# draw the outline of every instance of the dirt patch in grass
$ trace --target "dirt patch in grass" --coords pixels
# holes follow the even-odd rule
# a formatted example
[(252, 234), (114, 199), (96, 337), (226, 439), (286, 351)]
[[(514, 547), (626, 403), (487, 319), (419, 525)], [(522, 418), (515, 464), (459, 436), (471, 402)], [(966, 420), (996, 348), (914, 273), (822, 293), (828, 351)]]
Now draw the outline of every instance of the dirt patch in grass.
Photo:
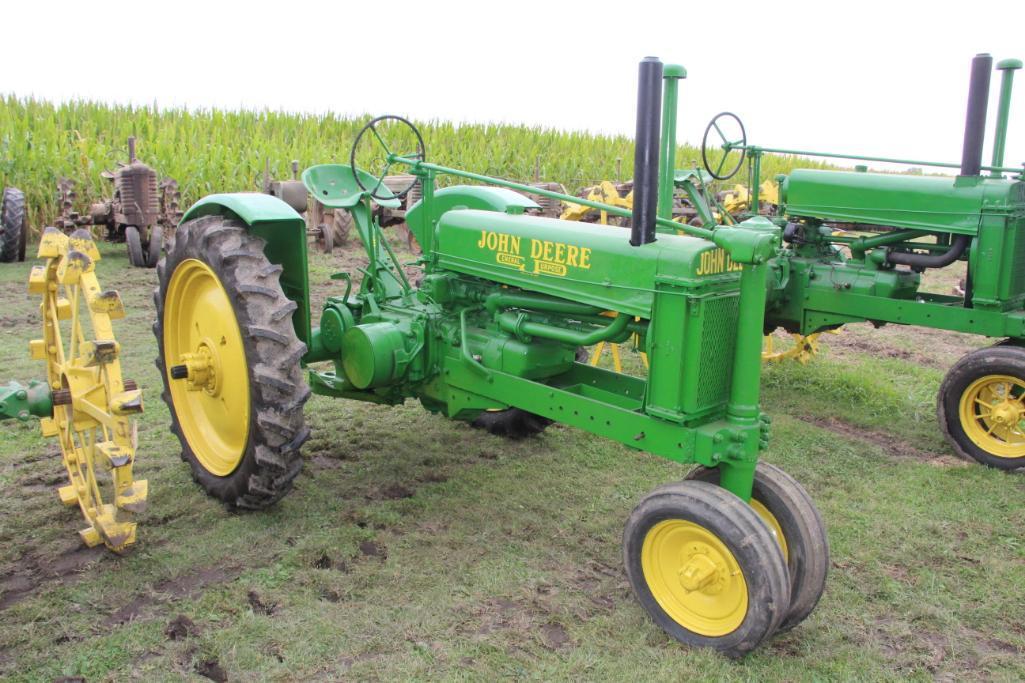
[(887, 325), (877, 328), (870, 323), (858, 323), (844, 326), (837, 334), (825, 334), (820, 337), (820, 342), (832, 353), (841, 357), (852, 354), (865, 354), (876, 358), (902, 360), (919, 366), (945, 370), (966, 353), (993, 342), (981, 336), (952, 331), (900, 325)]
[(164, 632), (166, 637), (170, 640), (183, 640), (189, 637), (193, 637), (199, 635), (199, 630), (193, 621), (186, 616), (179, 614), (167, 625)]
[(159, 583), (152, 587), (151, 591), (137, 596), (108, 616), (104, 623), (107, 627), (115, 627), (143, 617), (148, 614), (153, 606), (179, 600), (193, 598), (201, 594), (209, 586), (225, 583), (235, 580), (243, 572), (240, 566), (214, 566), (197, 570)]
[(310, 466), (315, 469), (321, 470), (338, 469), (342, 463), (341, 459), (317, 454), (309, 459)]
[(849, 424), (834, 417), (823, 418), (810, 416), (794, 416), (795, 418), (853, 440), (864, 442), (875, 446), (894, 458), (907, 459), (914, 459), (932, 465), (940, 467), (966, 467), (970, 465), (951, 455), (938, 454), (921, 449), (886, 432), (868, 429)]
[(383, 560), (387, 558), (387, 550), (383, 545), (373, 541), (362, 541), (359, 546), (359, 551), (363, 556), (377, 558)]
[(195, 671), (198, 675), (219, 683), (223, 683), (228, 680), (227, 674), (219, 662), (215, 659), (206, 659), (197, 663), (195, 667)]
[(553, 622), (544, 624), (540, 630), (542, 644), (547, 648), (553, 650), (559, 650), (571, 645), (571, 640), (565, 628), (559, 623)]
[(914, 363), (926, 367), (943, 368), (947, 365), (934, 355), (895, 347), (883, 338), (840, 333), (828, 340), (830, 349), (836, 351), (855, 351), (871, 355), (880, 358), (898, 359)]
[(411, 498), (415, 495), (415, 490), (409, 488), (399, 483), (393, 483), (379, 489), (372, 494), (368, 496), (368, 500), (395, 500)]
[(277, 603), (264, 602), (258, 594), (255, 591), (251, 590), (247, 592), (247, 600), (254, 613), (269, 616), (274, 615), (278, 607)]
[(44, 587), (56, 584), (69, 584), (76, 580), (78, 575), (90, 565), (106, 557), (106, 550), (102, 546), (94, 548), (77, 547), (56, 555), (24, 554), (0, 580), (0, 612), (28, 597)]

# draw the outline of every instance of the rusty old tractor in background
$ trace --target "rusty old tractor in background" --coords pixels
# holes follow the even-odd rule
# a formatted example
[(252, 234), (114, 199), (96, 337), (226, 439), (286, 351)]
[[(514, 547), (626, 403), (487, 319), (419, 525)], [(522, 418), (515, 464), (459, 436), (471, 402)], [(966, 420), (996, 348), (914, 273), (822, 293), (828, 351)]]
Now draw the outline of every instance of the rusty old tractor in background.
[[(262, 183), (263, 193), (279, 198), (304, 217), (307, 225), (307, 234), (322, 252), (331, 253), (334, 248), (348, 244), (353, 226), (351, 214), (346, 210), (336, 210), (311, 196), (299, 176), (300, 164), (296, 159), (290, 163), (291, 178), (287, 180), (274, 180), (271, 176), (269, 159), (265, 165)], [(416, 240), (406, 225), (406, 212), (422, 198), (421, 188), (416, 176), (408, 174), (398, 174), (385, 177), (382, 184), (394, 193), (408, 187), (408, 191), (398, 199), (400, 203), (397, 207), (372, 202), (373, 213), (382, 228), (402, 226), (405, 230), (407, 247), (415, 252), (419, 250)], [(524, 193), (538, 204), (536, 208), (524, 210), (526, 214), (557, 218), (564, 213), (564, 202), (545, 195), (533, 193)], [(565, 187), (558, 183), (542, 181), (537, 167), (530, 187), (547, 192), (566, 193)]]
[(156, 170), (136, 158), (135, 138), (128, 138), (128, 164), (119, 163), (117, 170), (103, 172), (102, 176), (113, 184), (111, 199), (91, 204), (85, 214), (75, 211), (76, 194), (74, 181), (64, 178), (58, 182), (58, 199), (62, 212), (55, 225), (67, 234), (84, 225), (103, 227), (107, 241), (126, 243), (131, 266), (153, 268), (161, 256), (165, 233), (169, 236), (183, 215), (179, 207), (180, 195), (177, 182), (170, 178), (159, 179)]
[[(307, 234), (322, 252), (330, 254), (335, 247), (345, 245), (349, 240), (353, 223), (351, 215), (348, 211), (338, 210), (324, 204), (315, 197), (311, 198), (299, 175), (299, 161), (293, 160), (290, 165), (292, 177), (287, 180), (272, 180), (269, 159), (265, 166), (262, 185), (263, 192), (282, 200), (297, 212), (304, 216), (307, 226)], [(402, 198), (399, 207), (382, 206), (374, 201), (373, 210), (382, 227), (404, 225), (407, 208), (412, 207), (420, 198), (419, 185), (411, 174), (386, 177), (386, 186), (404, 187), (413, 183), (413, 188)], [(407, 231), (407, 242), (411, 248), (416, 244)]]

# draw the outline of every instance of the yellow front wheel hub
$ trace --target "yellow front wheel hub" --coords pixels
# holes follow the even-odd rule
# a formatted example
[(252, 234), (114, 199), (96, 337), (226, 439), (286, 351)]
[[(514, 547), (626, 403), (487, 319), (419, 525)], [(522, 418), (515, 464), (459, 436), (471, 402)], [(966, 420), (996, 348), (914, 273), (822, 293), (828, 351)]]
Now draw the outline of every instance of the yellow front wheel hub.
[(971, 383), (964, 392), (959, 403), (959, 417), (965, 433), (978, 447), (997, 457), (1008, 458), (1025, 458), (1025, 381), (1009, 375), (988, 375), (980, 378)]
[(187, 369), (187, 377), (168, 381), (175, 411), (187, 442), (201, 465), (215, 476), (227, 476), (237, 468), (246, 450), (250, 423), (250, 393), (247, 362), (241, 333), (231, 301), (221, 281), (207, 264), (196, 259), (189, 259), (181, 262), (175, 270), (168, 285), (164, 311), (164, 342), (166, 371), (183, 366)]
[(646, 533), (641, 550), (641, 564), (645, 580), (655, 600), (673, 620), (689, 631), (708, 637), (723, 636), (736, 630), (744, 621), (748, 607), (748, 588), (739, 564), (731, 551), (716, 535), (704, 527), (686, 520), (671, 519), (658, 522)]

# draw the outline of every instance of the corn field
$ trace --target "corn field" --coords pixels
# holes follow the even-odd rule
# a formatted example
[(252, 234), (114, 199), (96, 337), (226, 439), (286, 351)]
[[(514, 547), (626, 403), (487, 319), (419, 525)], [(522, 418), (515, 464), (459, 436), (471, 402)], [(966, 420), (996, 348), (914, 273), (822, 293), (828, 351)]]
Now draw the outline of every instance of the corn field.
[[(0, 98), (0, 187), (15, 186), (26, 192), (30, 223), (35, 232), (58, 214), (56, 186), (62, 176), (75, 180), (81, 209), (109, 194), (109, 184), (100, 174), (127, 158), (126, 139), (134, 134), (139, 158), (154, 167), (162, 177), (174, 177), (179, 183), (184, 208), (208, 193), (259, 190), (265, 163), (269, 160), (272, 177), (288, 177), (290, 160), (297, 159), (301, 168), (318, 163), (347, 163), (350, 143), (369, 116), (348, 118), (269, 111), (186, 110), (77, 101), (58, 104), (10, 95)], [(515, 125), (471, 124), (425, 121), (416, 122), (424, 135), (429, 161), (517, 180), (532, 180), (538, 167), (541, 180), (559, 182), (572, 192), (603, 179), (629, 179), (632, 175), (633, 143), (630, 138)], [(763, 179), (796, 167), (824, 167), (804, 158), (772, 157), (763, 160)], [(693, 167), (701, 162), (698, 148), (682, 145), (677, 154), (678, 168)], [(731, 183), (744, 181), (742, 172)]]

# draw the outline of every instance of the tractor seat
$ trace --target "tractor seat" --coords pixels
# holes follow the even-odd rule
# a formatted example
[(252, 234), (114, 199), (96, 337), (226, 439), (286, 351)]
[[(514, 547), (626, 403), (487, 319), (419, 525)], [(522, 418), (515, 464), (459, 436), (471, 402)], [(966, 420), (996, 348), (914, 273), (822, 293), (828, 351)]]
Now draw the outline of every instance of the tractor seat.
[[(350, 209), (360, 202), (364, 194), (369, 195), (369, 192), (362, 189), (357, 184), (350, 166), (342, 164), (323, 164), (307, 168), (302, 175), (302, 181), (312, 196), (324, 206), (330, 208)], [(385, 208), (400, 208), (401, 204), (400, 200), (394, 196), (387, 186), (382, 182), (375, 193), (387, 199), (372, 198), (375, 203)], [(373, 189), (378, 183), (378, 179), (359, 169), (356, 169), (362, 183), (367, 189)]]

